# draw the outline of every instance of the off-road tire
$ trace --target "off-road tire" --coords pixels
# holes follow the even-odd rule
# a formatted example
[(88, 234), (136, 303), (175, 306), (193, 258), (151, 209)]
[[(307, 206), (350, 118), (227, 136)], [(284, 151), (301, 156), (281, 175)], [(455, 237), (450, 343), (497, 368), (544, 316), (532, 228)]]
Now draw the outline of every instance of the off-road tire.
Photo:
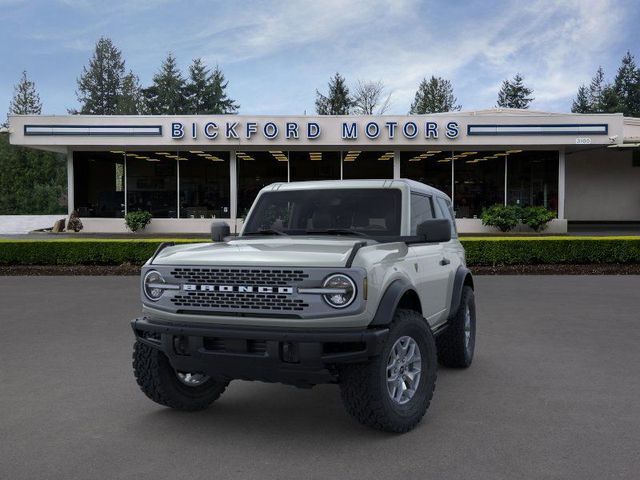
[[(400, 309), (395, 312), (388, 336), (380, 354), (373, 358), (369, 362), (342, 366), (339, 373), (342, 400), (348, 413), (362, 424), (380, 430), (397, 433), (404, 433), (414, 428), (420, 421), (426, 412), (431, 400), (435, 386), (437, 371), (437, 358), (435, 341), (427, 321), (416, 311)], [(419, 345), (421, 356), (421, 378), (414, 396), (404, 405), (397, 404), (391, 398), (387, 390), (387, 361), (392, 347), (397, 339), (403, 336), (410, 336)]]
[(205, 409), (223, 393), (229, 383), (210, 379), (198, 386), (188, 386), (180, 382), (175, 371), (171, 366), (166, 356), (160, 351), (136, 340), (134, 347), (133, 358), (133, 367), (136, 380), (141, 389), (147, 397), (159, 404), (175, 409), (187, 411), (195, 411)]
[[(449, 319), (447, 328), (437, 339), (438, 355), (438, 359), (443, 366), (455, 368), (466, 368), (470, 366), (472, 362), (475, 348), (476, 314), (473, 288), (468, 286), (464, 286), (462, 291), (460, 304), (454, 316)], [(465, 317), (467, 307), (470, 315), (470, 335), (469, 344), (467, 345), (465, 339)]]

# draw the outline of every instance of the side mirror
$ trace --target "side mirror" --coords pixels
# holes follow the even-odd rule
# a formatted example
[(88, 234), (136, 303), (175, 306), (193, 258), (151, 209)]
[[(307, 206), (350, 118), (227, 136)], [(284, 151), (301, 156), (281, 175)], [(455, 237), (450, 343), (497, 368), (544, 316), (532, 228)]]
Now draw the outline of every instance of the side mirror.
[(449, 219), (428, 219), (417, 225), (417, 230), (416, 232), (417, 236), (424, 239), (424, 241), (434, 243), (447, 242), (451, 240), (451, 227)]
[(223, 242), (224, 238), (230, 235), (230, 227), (226, 222), (222, 221), (214, 221), (211, 225), (211, 238), (213, 242)]

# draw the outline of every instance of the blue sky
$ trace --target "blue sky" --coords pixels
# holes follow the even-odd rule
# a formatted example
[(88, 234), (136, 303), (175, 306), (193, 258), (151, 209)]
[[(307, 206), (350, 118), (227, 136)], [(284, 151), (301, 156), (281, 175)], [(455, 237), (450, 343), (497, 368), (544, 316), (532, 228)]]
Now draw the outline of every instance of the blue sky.
[(7, 110), (14, 86), (24, 68), (36, 83), (43, 102), (43, 113), (60, 114), (77, 105), (75, 94), (76, 80), (100, 36), (109, 36), (123, 52), (128, 68), (138, 74), (143, 84), (148, 84), (168, 52), (173, 52), (184, 72), (192, 59), (200, 56), (211, 65), (218, 63), (229, 79), (229, 94), (241, 104), (242, 114), (293, 114), (314, 113), (315, 88), (325, 91), (328, 77), (338, 70), (353, 85), (358, 80), (382, 80), (392, 95), (390, 113), (406, 114), (420, 79), (433, 74), (450, 79), (463, 109), (493, 107), (501, 81), (519, 71), (535, 92), (534, 110), (568, 111), (578, 84), (588, 82), (599, 64), (611, 79), (623, 54), (629, 49), (640, 59), (640, 0), (417, 1), (409, 0), (224, 1), (106, 0), (0, 0), (0, 43), (2, 47), (0, 77), (0, 113)]

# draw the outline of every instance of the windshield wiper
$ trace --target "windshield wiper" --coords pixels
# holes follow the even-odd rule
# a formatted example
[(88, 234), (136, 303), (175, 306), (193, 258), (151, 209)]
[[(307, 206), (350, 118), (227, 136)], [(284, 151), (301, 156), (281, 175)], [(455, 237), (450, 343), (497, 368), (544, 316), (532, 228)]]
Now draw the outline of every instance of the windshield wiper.
[(250, 235), (274, 235), (287, 236), (288, 234), (284, 232), (278, 230), (272, 229), (261, 229), (256, 231), (248, 232), (243, 233), (243, 236)]
[(319, 230), (308, 230), (304, 233), (309, 234), (319, 234), (340, 235), (353, 235), (366, 238), (370, 238), (370, 236), (364, 233), (355, 230), (342, 228), (329, 228), (331, 229)]

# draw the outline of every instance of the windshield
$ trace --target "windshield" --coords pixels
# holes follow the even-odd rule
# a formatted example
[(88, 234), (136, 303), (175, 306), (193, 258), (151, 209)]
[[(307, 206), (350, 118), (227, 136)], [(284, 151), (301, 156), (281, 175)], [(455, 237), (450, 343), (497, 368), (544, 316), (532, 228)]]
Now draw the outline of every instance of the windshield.
[(272, 234), (302, 235), (307, 234), (325, 234), (371, 236), (398, 236), (400, 232), (401, 195), (400, 189), (373, 189), (327, 189), (292, 191), (268, 192), (261, 195), (246, 224), (243, 235)]

